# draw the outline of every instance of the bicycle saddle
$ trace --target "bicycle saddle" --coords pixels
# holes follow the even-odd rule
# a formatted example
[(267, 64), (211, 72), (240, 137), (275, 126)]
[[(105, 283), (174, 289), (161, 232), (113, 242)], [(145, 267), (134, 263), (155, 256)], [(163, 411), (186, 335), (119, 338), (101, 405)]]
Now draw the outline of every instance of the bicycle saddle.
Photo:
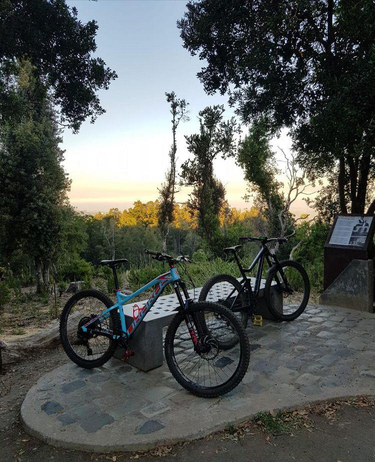
[(128, 262), (128, 260), (126, 259), (118, 259), (114, 260), (103, 260), (99, 263), (102, 265), (108, 265), (109, 267), (113, 267), (121, 265), (120, 264)]
[(241, 245), (236, 245), (232, 247), (228, 247), (223, 249), (225, 252), (229, 252), (231, 251), (236, 252), (238, 248), (240, 248), (243, 246)]

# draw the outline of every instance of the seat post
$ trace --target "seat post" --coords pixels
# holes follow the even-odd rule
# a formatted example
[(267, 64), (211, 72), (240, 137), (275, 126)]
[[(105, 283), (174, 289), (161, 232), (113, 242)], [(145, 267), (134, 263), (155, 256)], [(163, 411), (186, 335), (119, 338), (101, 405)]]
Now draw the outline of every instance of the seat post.
[(112, 268), (114, 280), (115, 288), (117, 292), (119, 289), (119, 285), (117, 273), (117, 268), (116, 266), (112, 266)]

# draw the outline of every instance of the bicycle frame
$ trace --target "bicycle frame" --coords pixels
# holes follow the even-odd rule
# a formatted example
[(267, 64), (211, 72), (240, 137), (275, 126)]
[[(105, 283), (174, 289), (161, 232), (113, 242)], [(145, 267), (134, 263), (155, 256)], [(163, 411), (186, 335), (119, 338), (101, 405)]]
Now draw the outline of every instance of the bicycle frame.
[[(276, 266), (279, 262), (276, 255), (272, 254), (266, 245), (263, 243), (261, 248), (251, 264), (250, 264), (249, 268), (245, 268), (242, 266), (236, 251), (233, 251), (235, 259), (241, 273), (242, 279), (241, 283), (242, 287), (240, 291), (237, 295), (234, 301), (233, 306), (240, 295), (245, 289), (248, 291), (248, 295), (250, 299), (250, 305), (249, 305), (240, 309), (247, 308), (255, 308), (254, 302), (258, 297), (260, 290), (262, 272), (263, 272), (264, 263), (265, 259), (270, 267), (276, 264)], [(250, 273), (254, 268), (259, 263), (255, 280), (254, 290), (250, 283), (250, 278), (247, 277), (247, 273)], [(230, 297), (234, 293), (235, 289), (234, 289), (228, 297)], [(233, 309), (233, 311), (241, 311), (239, 310)]]
[[(179, 289), (181, 287), (186, 298), (188, 299), (188, 296), (186, 288), (182, 282), (177, 270), (175, 267), (171, 267), (170, 271), (159, 276), (133, 293), (127, 296), (118, 289), (116, 291), (116, 295), (117, 303), (93, 318), (81, 327), (84, 332), (89, 332), (89, 326), (99, 320), (100, 322), (106, 319), (110, 316), (110, 310), (118, 309), (120, 317), (122, 331), (120, 336), (119, 334), (110, 331), (106, 332), (102, 330), (100, 335), (106, 335), (115, 339), (124, 338), (125, 340), (129, 340), (137, 329), (142, 321), (159, 297), (166, 286), (171, 283), (174, 283), (174, 287), (182, 309), (184, 308), (183, 300)], [(144, 292), (154, 286), (156, 286), (146, 303), (141, 309), (137, 317), (133, 321), (127, 329), (125, 315), (122, 308), (125, 304)]]

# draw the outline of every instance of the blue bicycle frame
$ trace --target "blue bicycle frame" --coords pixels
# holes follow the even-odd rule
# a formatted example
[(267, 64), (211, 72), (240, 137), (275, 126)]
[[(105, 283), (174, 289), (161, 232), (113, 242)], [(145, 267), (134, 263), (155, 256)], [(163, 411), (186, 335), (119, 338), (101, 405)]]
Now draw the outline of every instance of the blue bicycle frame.
[[(182, 286), (185, 296), (187, 296), (187, 292), (185, 286), (181, 284), (181, 279), (176, 268), (175, 267), (171, 267), (170, 271), (159, 276), (133, 293), (127, 296), (120, 291), (120, 289), (116, 289), (116, 293), (117, 303), (93, 318), (81, 327), (84, 332), (90, 332), (90, 325), (97, 321), (102, 322), (110, 316), (110, 311), (117, 309), (120, 316), (122, 333), (121, 334), (102, 329), (100, 333), (116, 339), (122, 338), (125, 340), (129, 340), (139, 326), (143, 319), (150, 310), (166, 286), (171, 283), (174, 283), (177, 296), (182, 308), (184, 306), (181, 294), (178, 288), (178, 281)], [(138, 315), (127, 329), (125, 315), (122, 307), (127, 303), (150, 288), (156, 286), (154, 290), (144, 306), (140, 309)]]

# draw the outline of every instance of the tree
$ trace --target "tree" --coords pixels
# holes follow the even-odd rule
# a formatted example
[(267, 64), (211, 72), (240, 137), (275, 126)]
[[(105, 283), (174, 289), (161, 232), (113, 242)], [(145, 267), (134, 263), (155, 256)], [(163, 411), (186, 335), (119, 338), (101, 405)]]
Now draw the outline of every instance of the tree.
[[(275, 154), (270, 147), (270, 133), (261, 119), (251, 127), (249, 133), (240, 144), (237, 156), (237, 162), (244, 169), (245, 177), (249, 184), (250, 191), (256, 193), (256, 201), (263, 213), (267, 218), (267, 232), (277, 236), (284, 237), (295, 228), (295, 220), (291, 212), (291, 206), (301, 195), (307, 195), (306, 189), (310, 186), (306, 181), (304, 172), (299, 171), (296, 164), (295, 156), (291, 152), (288, 157), (285, 152), (280, 148), (285, 160), (285, 168), (283, 172), (279, 171), (275, 166), (276, 162)], [(277, 174), (284, 173), (287, 181), (285, 185), (277, 180)]]
[(34, 262), (36, 275), (38, 292), (43, 292), (48, 289), (50, 269), (57, 257), (61, 243), (63, 207), (66, 203), (66, 192), (69, 186), (69, 182), (61, 164), (63, 159), (63, 152), (59, 147), (60, 140), (52, 109), (46, 94), (46, 87), (34, 76), (30, 62), (24, 62), (19, 71), (19, 77), (12, 90), (23, 109), (10, 120), (4, 121), (1, 126), (0, 139), (0, 215), (3, 222), (3, 235), (1, 239), (0, 253), (8, 262), (14, 253), (21, 250)]
[(167, 101), (171, 105), (172, 123), (172, 135), (173, 139), (171, 148), (169, 153), (170, 161), (170, 166), (166, 176), (166, 181), (160, 190), (160, 202), (158, 222), (160, 229), (161, 229), (163, 242), (162, 243), (163, 252), (167, 252), (167, 239), (170, 225), (173, 221), (174, 217), (176, 187), (176, 154), (177, 150), (176, 133), (180, 121), (188, 121), (187, 110), (188, 103), (183, 99), (178, 99), (174, 91), (170, 93), (166, 93)]
[[(339, 199), (341, 212), (364, 213), (369, 180), (375, 176), (375, 68), (374, 64), (375, 52), (375, 6), (373, 0), (293, 0), (282, 2), (275, 0), (207, 0), (195, 1), (191, 0), (184, 18), (178, 23), (185, 46), (190, 52), (207, 61), (207, 66), (198, 74), (207, 92), (229, 92), (231, 102), (236, 103), (243, 120), (247, 122), (266, 117), (269, 125), (274, 131), (284, 126), (290, 127), (298, 153), (298, 160), (312, 179), (320, 178), (336, 168)], [(350, 207), (345, 204), (346, 187), (349, 187)], [(371, 210), (375, 209), (375, 200), (373, 196)], [(343, 181), (349, 175), (349, 184)]]
[(90, 118), (92, 123), (97, 116), (105, 112), (96, 93), (99, 89), (108, 89), (111, 80), (117, 77), (116, 73), (110, 70), (101, 58), (91, 56), (96, 50), (95, 36), (98, 28), (97, 22), (93, 21), (83, 24), (79, 21), (76, 8), (69, 8), (63, 0), (1, 0), (0, 8), (0, 115), (10, 117), (13, 111), (13, 99), (9, 87), (9, 82), (18, 69), (17, 61), (25, 59), (31, 62), (35, 74), (50, 88), (54, 104), (61, 108), (61, 121), (77, 132), (83, 120)]
[(198, 214), (198, 232), (213, 250), (220, 224), (219, 213), (225, 198), (225, 189), (221, 182), (215, 178), (213, 171), (213, 161), (219, 155), (226, 156), (233, 155), (235, 150), (234, 136), (236, 129), (236, 124), (233, 118), (228, 121), (223, 121), (224, 106), (207, 107), (199, 113), (200, 132), (186, 137), (187, 149), (194, 157), (183, 163), (181, 176), (184, 185), (194, 187), (188, 203), (190, 210)]
[(280, 228), (280, 223), (278, 217), (283, 209), (283, 198), (280, 190), (282, 186), (275, 176), (279, 173), (275, 166), (276, 162), (274, 153), (271, 149), (269, 143), (270, 139), (270, 135), (265, 124), (261, 121), (252, 125), (247, 136), (240, 143), (236, 159), (238, 164), (244, 171), (244, 176), (249, 185), (250, 191), (256, 193), (257, 204), (267, 218), (268, 227), (268, 233), (273, 234), (279, 234)]
[(126, 213), (124, 212), (122, 217), (119, 222), (124, 225), (136, 226), (140, 226), (144, 228), (153, 227), (157, 226), (158, 222), (158, 217), (159, 201), (150, 201), (146, 203), (142, 203), (141, 201), (136, 201), (133, 205)]

